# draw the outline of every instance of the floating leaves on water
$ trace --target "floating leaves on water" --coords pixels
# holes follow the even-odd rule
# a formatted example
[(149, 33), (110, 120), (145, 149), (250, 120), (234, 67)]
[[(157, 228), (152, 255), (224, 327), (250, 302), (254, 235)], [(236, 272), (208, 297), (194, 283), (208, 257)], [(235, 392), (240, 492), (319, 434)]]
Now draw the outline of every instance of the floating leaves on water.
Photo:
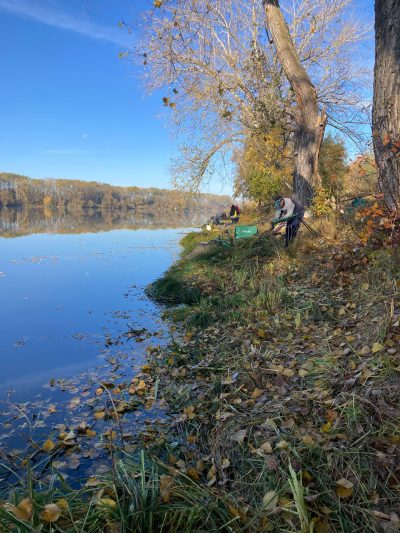
[(76, 433), (75, 435), (74, 431), (69, 431), (64, 437), (62, 441), (64, 445), (69, 446), (73, 446), (76, 442)]
[(53, 467), (58, 470), (62, 470), (66, 468), (67, 466), (67, 462), (65, 461), (53, 461), (52, 464)]
[(47, 453), (50, 453), (53, 449), (54, 451), (55, 446), (56, 446), (54, 442), (50, 439), (46, 440), (42, 447), (42, 450)]
[(69, 406), (70, 409), (74, 409), (78, 407), (81, 402), (81, 399), (79, 397), (75, 397), (70, 401)]

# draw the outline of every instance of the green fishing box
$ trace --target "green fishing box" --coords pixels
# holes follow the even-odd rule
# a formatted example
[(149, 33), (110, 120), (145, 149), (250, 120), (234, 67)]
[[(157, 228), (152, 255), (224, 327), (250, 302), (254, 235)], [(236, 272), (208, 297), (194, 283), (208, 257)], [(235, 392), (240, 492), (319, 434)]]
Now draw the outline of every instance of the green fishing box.
[(236, 239), (243, 238), (247, 238), (258, 234), (258, 230), (257, 226), (253, 225), (249, 225), (247, 226), (236, 226), (235, 229), (235, 237)]

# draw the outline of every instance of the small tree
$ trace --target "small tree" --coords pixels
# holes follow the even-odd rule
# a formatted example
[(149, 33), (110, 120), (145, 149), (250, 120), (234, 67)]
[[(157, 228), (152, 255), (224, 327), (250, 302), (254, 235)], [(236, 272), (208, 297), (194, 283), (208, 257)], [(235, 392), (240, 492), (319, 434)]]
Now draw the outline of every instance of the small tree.
[(319, 160), (319, 171), (322, 186), (329, 196), (337, 196), (343, 189), (345, 176), (347, 169), (347, 152), (343, 141), (339, 139), (335, 139), (331, 134), (328, 134), (323, 141), (321, 148)]
[(378, 174), (373, 153), (367, 152), (368, 153), (358, 155), (354, 160), (349, 163), (347, 172), (344, 177), (344, 191), (347, 196), (361, 196), (371, 194), (376, 191), (378, 179)]
[(292, 149), (288, 144), (283, 130), (279, 128), (275, 128), (268, 134), (261, 136), (251, 137), (245, 142), (243, 147), (235, 152), (234, 161), (236, 166), (235, 187), (235, 194), (255, 201), (260, 204), (269, 203), (273, 194), (281, 192), (291, 180), (293, 166)]

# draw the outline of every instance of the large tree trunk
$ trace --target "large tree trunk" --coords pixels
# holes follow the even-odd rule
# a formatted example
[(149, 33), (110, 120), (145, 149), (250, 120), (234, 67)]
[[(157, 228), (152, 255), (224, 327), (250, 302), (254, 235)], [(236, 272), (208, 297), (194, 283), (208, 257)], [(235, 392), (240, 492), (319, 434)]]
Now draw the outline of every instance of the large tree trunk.
[(278, 58), (295, 95), (297, 105), (294, 111), (296, 124), (295, 139), (295, 162), (293, 184), (294, 193), (304, 205), (309, 206), (312, 200), (314, 187), (318, 184), (318, 161), (320, 149), (324, 134), (327, 118), (325, 112), (319, 113), (316, 91), (306, 71), (302, 65), (290, 35), (288, 27), (280, 8), (278, 0), (263, 0), (264, 4), (267, 26), (277, 51)]
[(374, 92), (373, 117), (373, 140), (375, 157), (378, 168), (378, 187), (384, 194), (385, 202), (388, 208), (392, 210), (400, 209), (400, 0), (375, 0), (375, 36), (376, 46)]

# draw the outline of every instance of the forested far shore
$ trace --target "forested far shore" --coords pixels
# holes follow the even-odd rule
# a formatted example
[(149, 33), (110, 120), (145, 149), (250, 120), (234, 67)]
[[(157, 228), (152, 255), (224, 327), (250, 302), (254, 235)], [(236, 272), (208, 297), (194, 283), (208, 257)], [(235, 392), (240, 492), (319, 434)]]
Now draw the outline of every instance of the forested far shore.
[(152, 188), (130, 187), (115, 186), (103, 183), (64, 179), (33, 179), (25, 176), (9, 173), (0, 173), (0, 207), (18, 207), (22, 208), (35, 207), (67, 209), (69, 211), (87, 208), (118, 209), (128, 209), (152, 211), (161, 209), (179, 211), (187, 209), (205, 210), (210, 209), (218, 210), (227, 208), (230, 202), (230, 197), (204, 193), (196, 194), (174, 190)]

